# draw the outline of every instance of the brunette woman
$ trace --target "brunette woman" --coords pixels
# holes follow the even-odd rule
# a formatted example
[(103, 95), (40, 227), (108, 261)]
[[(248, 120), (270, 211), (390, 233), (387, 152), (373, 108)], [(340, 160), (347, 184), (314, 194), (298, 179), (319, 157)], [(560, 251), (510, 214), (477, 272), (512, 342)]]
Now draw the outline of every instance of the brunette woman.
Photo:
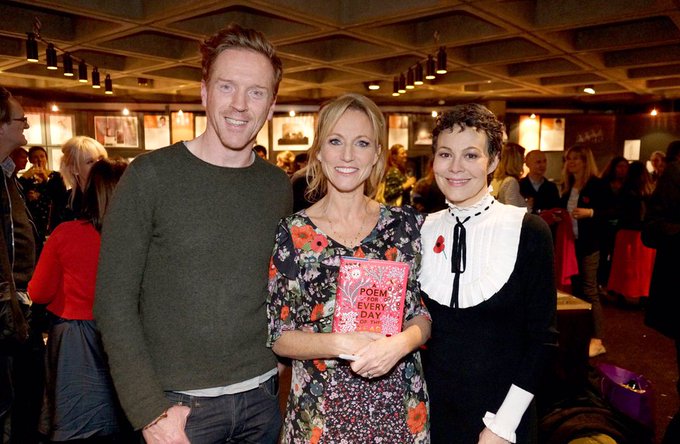
[(410, 193), (416, 182), (416, 178), (407, 174), (406, 166), (408, 157), (406, 148), (400, 144), (395, 144), (389, 149), (388, 166), (387, 173), (385, 179), (384, 200), (388, 205), (399, 206), (410, 204)]

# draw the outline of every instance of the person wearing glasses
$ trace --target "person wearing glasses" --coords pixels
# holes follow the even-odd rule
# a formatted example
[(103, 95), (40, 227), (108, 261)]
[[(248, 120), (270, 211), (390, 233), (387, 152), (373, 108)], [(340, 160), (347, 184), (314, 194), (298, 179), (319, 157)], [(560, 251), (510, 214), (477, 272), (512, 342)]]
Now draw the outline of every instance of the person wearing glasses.
[(13, 173), (16, 166), (9, 155), (17, 148), (27, 143), (24, 131), (30, 127), (21, 105), (6, 88), (0, 87), (0, 166), (3, 172), (0, 186), (0, 314), (9, 312), (11, 316), (0, 315), (0, 430), (4, 429), (5, 420), (11, 422), (10, 442), (35, 443), (38, 438), (38, 423), (42, 399), (44, 374), (42, 362), (44, 355), (44, 344), (39, 330), (32, 331), (26, 317), (29, 311), (30, 301), (26, 292), (27, 285), (32, 276), (36, 262), (38, 235)]

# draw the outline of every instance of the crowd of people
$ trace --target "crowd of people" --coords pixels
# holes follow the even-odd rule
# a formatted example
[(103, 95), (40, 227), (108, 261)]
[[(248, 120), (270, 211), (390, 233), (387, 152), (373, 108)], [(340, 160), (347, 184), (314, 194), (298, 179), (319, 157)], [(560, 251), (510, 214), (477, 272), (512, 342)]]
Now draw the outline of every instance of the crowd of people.
[[(433, 156), (426, 174), (419, 182), (407, 167), (407, 149), (402, 145), (387, 146), (385, 116), (374, 102), (360, 94), (346, 94), (321, 105), (312, 146), (303, 157), (281, 151), (272, 165), (265, 149), (252, 146), (261, 127), (272, 117), (283, 66), (272, 44), (259, 32), (232, 24), (202, 42), (202, 98), (208, 122), (204, 134), (140, 156), (132, 162), (107, 158), (106, 150), (94, 139), (79, 135), (63, 144), (60, 172), (49, 170), (45, 148), (22, 149), (28, 124), (21, 104), (5, 89), (0, 87), (0, 160), (3, 171), (0, 195), (0, 432), (7, 431), (10, 443), (81, 442), (216, 443), (536, 443), (538, 418), (535, 396), (557, 344), (555, 250), (558, 226), (571, 241), (577, 263), (573, 289), (592, 303), (593, 323), (590, 357), (604, 353), (600, 299), (603, 277), (597, 275), (604, 255), (611, 258), (610, 283), (631, 272), (630, 253), (646, 257), (647, 274), (611, 290), (633, 297), (646, 296), (647, 287), (629, 290), (642, 279), (651, 280), (649, 324), (678, 339), (677, 323), (668, 317), (669, 306), (677, 314), (677, 300), (667, 301), (679, 226), (678, 144), (667, 152), (668, 166), (654, 160), (656, 179), (639, 162), (614, 159), (608, 181), (599, 177), (591, 149), (581, 144), (567, 149), (560, 189), (546, 178), (546, 154), (503, 141), (504, 126), (489, 109), (477, 104), (458, 105), (439, 115), (433, 134)], [(407, 263), (402, 330), (389, 336), (376, 331), (338, 331), (333, 328), (340, 263), (343, 257)], [(278, 404), (279, 374), (286, 364), (292, 365), (292, 381), (283, 419)], [(607, 227), (612, 230), (611, 242), (605, 245)], [(17, 178), (29, 160), (32, 166)]]

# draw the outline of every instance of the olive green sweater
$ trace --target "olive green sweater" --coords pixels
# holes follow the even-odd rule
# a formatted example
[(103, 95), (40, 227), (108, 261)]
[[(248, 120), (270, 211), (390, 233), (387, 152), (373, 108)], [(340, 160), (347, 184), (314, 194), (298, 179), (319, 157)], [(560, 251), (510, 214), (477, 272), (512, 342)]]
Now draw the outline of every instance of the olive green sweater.
[(193, 156), (182, 142), (138, 157), (128, 168), (120, 182), (104, 222), (96, 292), (95, 315), (109, 359), (112, 377), (123, 408), (135, 429), (148, 424), (169, 406), (162, 391), (181, 391), (224, 386), (247, 380), (267, 372), (276, 366), (275, 356), (265, 346), (267, 329), (265, 307), (269, 261), (278, 220), (292, 211), (292, 195), (288, 178), (284, 172), (256, 156), (253, 165), (243, 168), (228, 168), (211, 165)]

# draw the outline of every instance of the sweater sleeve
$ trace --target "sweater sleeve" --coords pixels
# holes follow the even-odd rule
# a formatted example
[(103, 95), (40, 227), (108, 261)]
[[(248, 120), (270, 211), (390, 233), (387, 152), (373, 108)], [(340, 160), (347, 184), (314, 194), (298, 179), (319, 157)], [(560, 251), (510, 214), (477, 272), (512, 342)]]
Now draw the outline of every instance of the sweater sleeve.
[[(123, 409), (134, 428), (139, 430), (158, 416), (171, 405), (166, 399), (158, 377), (155, 372), (143, 329), (139, 307), (147, 254), (152, 235), (154, 198), (153, 194), (158, 185), (154, 172), (145, 158), (141, 158), (134, 161), (127, 169), (119, 183), (103, 224), (102, 241), (98, 271), (94, 313), (108, 357), (112, 377)], [(168, 325), (168, 335), (182, 334)]]
[(61, 239), (62, 230), (57, 229), (48, 239), (42, 251), (34, 272), (32, 277), (28, 285), (28, 292), (32, 301), (41, 304), (49, 304), (54, 300), (63, 284), (63, 268), (59, 256), (59, 243)]

